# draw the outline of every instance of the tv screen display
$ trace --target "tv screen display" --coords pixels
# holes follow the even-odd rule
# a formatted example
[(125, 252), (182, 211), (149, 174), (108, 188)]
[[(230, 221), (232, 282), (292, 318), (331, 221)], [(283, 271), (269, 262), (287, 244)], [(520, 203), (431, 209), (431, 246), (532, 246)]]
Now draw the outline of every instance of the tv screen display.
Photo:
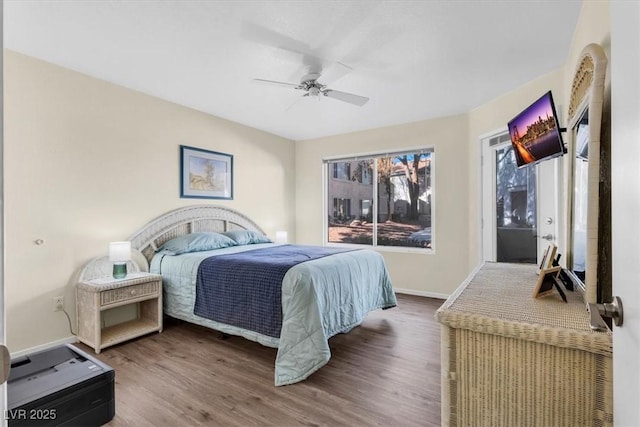
[(549, 91), (507, 123), (518, 167), (520, 167), (565, 154), (565, 150), (551, 92)]

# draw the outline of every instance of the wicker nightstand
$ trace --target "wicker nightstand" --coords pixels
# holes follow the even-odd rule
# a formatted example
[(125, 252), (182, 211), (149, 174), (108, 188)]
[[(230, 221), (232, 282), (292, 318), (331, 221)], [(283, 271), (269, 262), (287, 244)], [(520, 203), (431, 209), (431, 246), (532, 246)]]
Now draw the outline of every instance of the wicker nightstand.
[[(129, 270), (133, 272), (123, 279), (115, 279), (110, 276), (92, 277), (103, 273), (109, 266), (107, 257), (95, 259), (85, 267), (76, 288), (78, 340), (94, 348), (96, 353), (100, 353), (101, 349), (152, 332), (162, 332), (162, 276), (138, 271), (137, 265), (133, 264)], [(135, 304), (137, 309), (137, 318), (126, 322), (102, 328), (102, 315), (105, 311), (118, 307)]]

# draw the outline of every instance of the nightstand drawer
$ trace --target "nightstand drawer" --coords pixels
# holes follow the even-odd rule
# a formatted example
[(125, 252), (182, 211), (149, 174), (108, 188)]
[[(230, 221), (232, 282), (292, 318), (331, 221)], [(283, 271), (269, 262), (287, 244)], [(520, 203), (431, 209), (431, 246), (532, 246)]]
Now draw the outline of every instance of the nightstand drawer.
[(100, 293), (101, 305), (103, 306), (115, 303), (121, 301), (123, 301), (148, 295), (158, 294), (160, 287), (160, 281), (155, 281), (115, 289), (107, 290)]

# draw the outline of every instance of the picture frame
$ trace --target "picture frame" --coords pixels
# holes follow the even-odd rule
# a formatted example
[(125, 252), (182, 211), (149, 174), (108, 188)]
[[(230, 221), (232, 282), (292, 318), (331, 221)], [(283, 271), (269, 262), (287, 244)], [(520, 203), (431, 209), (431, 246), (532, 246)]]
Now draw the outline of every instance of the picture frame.
[[(561, 270), (561, 266), (555, 266), (541, 270), (535, 287), (533, 293), (533, 298), (537, 298), (542, 297), (554, 292), (554, 286), (557, 290), (559, 287), (557, 284), (556, 280)], [(559, 290), (562, 298), (566, 301), (566, 296)]]
[(538, 267), (538, 275), (542, 269), (543, 270), (547, 266), (547, 262), (549, 250), (549, 246), (544, 250), (541, 261)]
[(557, 254), (557, 247), (554, 243), (550, 243), (547, 249), (547, 254), (545, 268), (550, 268), (555, 266), (553, 264)]
[(220, 199), (233, 200), (233, 155), (184, 145), (180, 145), (180, 198), (187, 198), (212, 199)]

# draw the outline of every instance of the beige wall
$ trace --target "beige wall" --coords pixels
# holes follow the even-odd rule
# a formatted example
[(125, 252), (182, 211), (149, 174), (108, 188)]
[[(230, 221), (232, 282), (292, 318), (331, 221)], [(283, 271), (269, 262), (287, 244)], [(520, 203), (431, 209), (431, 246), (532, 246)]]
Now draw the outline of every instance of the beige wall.
[[(227, 206), (245, 213), (259, 224), (273, 237), (276, 230), (287, 230), (294, 240), (294, 142), (170, 103), (25, 56), (5, 50), (5, 119), (4, 172), (6, 236), (5, 310), (7, 322), (7, 343), (12, 352), (70, 337), (67, 320), (63, 313), (53, 311), (52, 296), (65, 295), (67, 311), (75, 318), (74, 276), (84, 263), (92, 257), (106, 255), (109, 241), (125, 239), (148, 221), (167, 211), (186, 205), (205, 203)], [(234, 154), (234, 201), (225, 201), (179, 198), (179, 148), (180, 144)], [(35, 239), (44, 239), (44, 245), (35, 245)]]
[[(540, 77), (473, 110), (465, 115), (373, 130), (297, 143), (296, 162), (297, 179), (296, 198), (297, 233), (300, 242), (316, 244), (322, 242), (321, 191), (321, 161), (323, 157), (353, 154), (433, 143), (436, 148), (435, 219), (434, 227), (437, 249), (434, 255), (410, 254), (383, 252), (389, 266), (395, 287), (426, 294), (450, 294), (480, 261), (480, 230), (479, 220), (481, 216), (480, 191), (480, 136), (505, 128), (508, 120), (548, 90), (552, 90), (562, 125), (566, 124), (569, 91), (578, 56), (585, 45), (594, 42), (602, 45), (608, 55), (610, 50), (609, 29), (609, 1), (594, 0), (584, 2), (565, 66)], [(559, 174), (563, 181), (558, 188), (558, 205), (559, 237), (561, 241), (565, 233), (566, 211), (566, 184), (567, 156), (557, 160)], [(467, 156), (468, 170), (462, 170), (458, 156)], [(450, 126), (455, 122), (455, 132)], [(417, 267), (411, 274), (411, 266)], [(460, 135), (466, 129), (467, 135)]]
[[(573, 77), (581, 51), (588, 43), (599, 43), (609, 58), (610, 43), (609, 2), (601, 0), (584, 1), (564, 67), (548, 74), (540, 77), (469, 112), (469, 191), (470, 197), (469, 204), (470, 234), (469, 257), (471, 270), (480, 260), (480, 229), (478, 225), (478, 219), (481, 215), (479, 177), (480, 179), (479, 137), (495, 130), (506, 127), (508, 120), (548, 90), (552, 90), (562, 126), (566, 126), (569, 98)], [(566, 196), (568, 188), (568, 155), (558, 159), (559, 175), (563, 181), (559, 186), (559, 248), (565, 245), (568, 202)], [(570, 143), (570, 134), (563, 134), (566, 144)], [(609, 92), (609, 73), (607, 72), (607, 82), (605, 90)]]
[[(108, 241), (124, 239), (149, 220), (168, 210), (202, 201), (179, 198), (179, 144), (235, 154), (234, 201), (206, 201), (240, 210), (258, 222), (272, 236), (277, 228), (289, 231), (290, 241), (311, 245), (323, 242), (322, 158), (424, 146), (435, 146), (434, 238), (437, 250), (430, 254), (383, 251), (395, 287), (422, 295), (447, 295), (454, 290), (479, 261), (480, 205), (479, 136), (503, 127), (511, 117), (547, 90), (552, 89), (563, 123), (575, 64), (581, 49), (590, 42), (600, 43), (609, 55), (609, 1), (585, 1), (565, 67), (543, 76), (466, 114), (296, 143), (101, 81), (5, 50), (5, 151), (6, 295), (7, 341), (12, 352), (69, 337), (65, 315), (53, 312), (52, 296), (65, 295), (67, 310), (75, 317), (73, 279), (78, 270), (89, 258), (106, 254)], [(45, 245), (34, 245), (35, 239), (45, 239)]]
[(434, 178), (434, 233), (435, 251), (429, 254), (389, 251), (381, 250), (388, 266), (394, 287), (419, 294), (438, 295), (449, 295), (466, 276), (468, 233), (468, 173), (465, 166), (468, 148), (466, 143), (468, 136), (466, 115), (455, 116), (406, 124), (299, 142), (296, 145), (296, 224), (297, 244), (323, 244), (323, 215), (327, 215), (322, 208), (322, 158), (428, 146), (435, 147)]
[[(579, 56), (584, 47), (591, 43), (597, 43), (604, 49), (606, 56), (610, 59), (611, 44), (610, 35), (610, 8), (608, 0), (592, 0), (588, 1), (584, 1), (579, 18), (574, 33), (572, 42), (565, 66), (564, 78), (565, 86), (564, 94), (567, 105), (570, 93), (573, 77), (576, 69)], [(607, 86), (609, 86), (610, 76), (609, 67), (608, 65), (606, 78)]]
[(482, 215), (481, 196), (481, 177), (480, 158), (481, 144), (480, 137), (499, 130), (506, 131), (508, 121), (525, 108), (545, 93), (551, 89), (562, 124), (566, 116), (565, 105), (562, 101), (563, 87), (563, 70), (560, 69), (540, 77), (469, 112), (468, 154), (469, 158), (469, 201), (468, 205), (469, 213), (469, 264), (467, 268), (471, 271), (480, 261), (481, 230), (479, 226), (479, 219)]
[[(296, 156), (296, 203), (297, 235), (300, 243), (318, 244), (323, 242), (321, 195), (322, 187), (321, 170), (322, 158), (426, 145), (435, 146), (435, 214), (434, 231), (436, 250), (434, 254), (382, 252), (387, 262), (395, 288), (426, 295), (448, 295), (458, 286), (480, 261), (480, 234), (479, 219), (481, 215), (480, 194), (480, 136), (499, 129), (506, 129), (506, 124), (513, 116), (550, 89), (561, 98), (556, 101), (559, 111), (564, 111), (563, 92), (563, 69), (558, 69), (463, 115), (353, 133), (297, 143)], [(468, 160), (468, 168), (461, 167)]]

